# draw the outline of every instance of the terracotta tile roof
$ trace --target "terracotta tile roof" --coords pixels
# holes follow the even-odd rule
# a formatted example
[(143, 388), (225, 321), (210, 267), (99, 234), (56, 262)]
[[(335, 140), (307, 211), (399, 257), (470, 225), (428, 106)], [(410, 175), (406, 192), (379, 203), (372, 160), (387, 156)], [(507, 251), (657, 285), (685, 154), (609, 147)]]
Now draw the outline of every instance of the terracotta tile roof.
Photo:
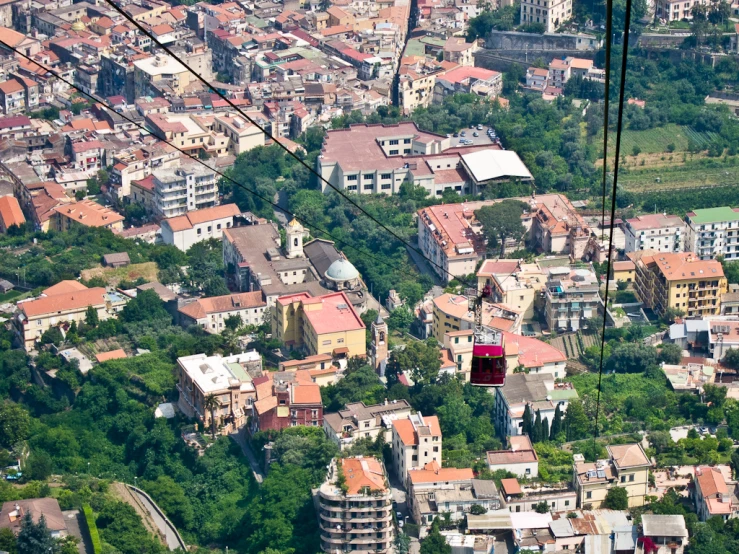
[(56, 294), (21, 303), (19, 307), (22, 312), (29, 318), (65, 311), (85, 309), (90, 306), (103, 306), (105, 303), (105, 289), (101, 287), (68, 293)]
[(27, 116), (21, 115), (16, 115), (14, 116), (0, 117), (0, 129), (8, 129), (18, 127), (23, 127), (31, 125), (31, 120)]
[(364, 488), (368, 488), (374, 490), (386, 491), (384, 471), (382, 465), (376, 458), (370, 457), (362, 458), (345, 458), (341, 460), (342, 470), (348, 487), (347, 494), (352, 495), (356, 495)]
[(238, 215), (240, 211), (236, 204), (231, 203), (204, 209), (192, 211), (184, 215), (171, 218), (162, 221), (162, 225), (167, 225), (174, 232), (181, 231), (193, 228), (194, 225)]
[[(417, 433), (410, 419), (405, 419), (401, 420), (396, 420), (392, 422), (393, 428), (398, 434), (404, 445), (418, 445), (419, 443)], [(438, 417), (434, 415), (435, 416), (428, 416), (423, 418), (424, 422), (430, 429), (431, 436), (441, 436), (440, 426), (439, 424)]]
[(517, 260), (486, 260), (482, 265), (477, 273), (477, 276), (484, 276), (496, 274), (510, 274), (516, 272), (520, 267), (520, 262)]
[(503, 333), (506, 346), (506, 352), (509, 352), (509, 345), (517, 344), (518, 356), (518, 362), (526, 368), (541, 367), (547, 363), (566, 362), (567, 358), (566, 355), (554, 347), (535, 338), (518, 335), (504, 331)]
[(537, 461), (536, 453), (532, 450), (527, 451), (491, 451), (486, 453), (488, 464), (493, 465), (505, 465), (525, 463), (533, 463)]
[(4, 196), (0, 198), (0, 218), (2, 221), (3, 225), (6, 229), (13, 225), (21, 225), (26, 221), (17, 199), (13, 196)]
[(724, 273), (721, 264), (715, 260), (701, 260), (695, 257), (693, 253), (682, 252), (680, 253), (656, 253), (652, 255), (646, 255), (641, 257), (641, 262), (651, 268), (654, 267), (658, 271), (669, 281), (674, 281), (694, 279), (703, 279), (707, 278), (714, 279), (724, 278)]
[(723, 476), (720, 470), (716, 468), (706, 467), (696, 469), (696, 480), (702, 494), (706, 498), (727, 494), (729, 491)]
[(507, 478), (505, 479), (501, 479), (501, 486), (505, 494), (508, 495), (522, 494), (522, 490), (516, 478)]
[(365, 328), (364, 324), (344, 292), (335, 292), (330, 294), (314, 297), (307, 293), (280, 297), (276, 301), (282, 304), (289, 304), (296, 301), (306, 304), (321, 304), (320, 309), (303, 310), (303, 316), (317, 335), (338, 332), (356, 330)]
[(16, 79), (11, 79), (4, 82), (0, 83), (0, 92), (6, 94), (10, 94), (18, 92), (24, 90), (24, 89), (20, 82)]
[(613, 267), (614, 271), (631, 271), (635, 270), (635, 263), (629, 260), (619, 261), (613, 262)]
[(432, 464), (427, 464), (423, 469), (408, 471), (408, 476), (412, 484), (421, 484), (442, 482), (463, 481), (474, 479), (474, 473), (472, 469), (468, 468), (439, 468), (438, 463), (432, 462)]
[(624, 445), (608, 445), (606, 447), (617, 468), (624, 468), (650, 465), (650, 462), (643, 449), (639, 444), (626, 444)]
[(294, 383), (290, 386), (291, 398), (291, 404), (297, 404), (320, 405), (322, 404), (320, 389), (320, 386), (316, 384), (309, 384), (304, 382), (302, 383)]
[(37, 499), (20, 500), (4, 502), (0, 511), (0, 528), (8, 528), (17, 533), (20, 529), (22, 518), (12, 520), (10, 516), (11, 512), (15, 511), (15, 506), (18, 505), (23, 513), (30, 512), (33, 521), (37, 524), (42, 514), (46, 521), (46, 525), (49, 530), (58, 532), (67, 530), (67, 526), (59, 505), (57, 500), (53, 498), (35, 498)]
[(96, 354), (96, 360), (100, 363), (110, 360), (116, 359), (127, 358), (125, 351), (122, 349), (118, 349), (116, 350), (110, 351), (102, 353)]
[(14, 30), (6, 27), (0, 27), (0, 41), (9, 45), (12, 47), (15, 47), (24, 41), (27, 37), (25, 35)]
[(89, 227), (100, 227), (110, 225), (124, 220), (124, 216), (110, 209), (90, 200), (82, 200), (82, 201), (54, 208), (55, 212), (76, 222)]
[(42, 291), (44, 295), (49, 296), (60, 294), (69, 294), (74, 292), (89, 289), (85, 285), (75, 280), (64, 280)]
[(266, 303), (263, 299), (261, 291), (251, 292), (205, 298), (201, 298), (180, 308), (179, 312), (195, 320), (204, 318), (213, 313), (219, 313), (261, 307), (266, 307)]

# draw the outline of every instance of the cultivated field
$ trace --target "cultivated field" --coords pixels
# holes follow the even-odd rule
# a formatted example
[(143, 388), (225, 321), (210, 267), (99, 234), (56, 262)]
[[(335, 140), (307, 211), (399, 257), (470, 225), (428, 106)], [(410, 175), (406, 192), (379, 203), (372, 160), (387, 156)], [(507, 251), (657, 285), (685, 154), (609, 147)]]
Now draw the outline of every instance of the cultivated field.
[[(667, 153), (669, 144), (674, 145), (674, 153), (687, 151), (691, 142), (701, 148), (706, 148), (715, 137), (715, 133), (696, 131), (690, 127), (673, 124), (642, 131), (626, 130), (622, 132), (621, 151), (622, 155), (631, 156), (635, 145), (645, 154)], [(612, 156), (615, 151), (615, 132), (609, 136), (609, 151)]]
[(107, 268), (102, 266), (81, 271), (81, 276), (83, 280), (88, 281), (94, 277), (99, 277), (106, 281), (109, 286), (115, 286), (123, 280), (134, 281), (140, 278), (144, 278), (148, 282), (157, 281), (158, 268), (155, 262), (147, 262), (138, 264), (132, 264), (128, 266), (117, 268)]

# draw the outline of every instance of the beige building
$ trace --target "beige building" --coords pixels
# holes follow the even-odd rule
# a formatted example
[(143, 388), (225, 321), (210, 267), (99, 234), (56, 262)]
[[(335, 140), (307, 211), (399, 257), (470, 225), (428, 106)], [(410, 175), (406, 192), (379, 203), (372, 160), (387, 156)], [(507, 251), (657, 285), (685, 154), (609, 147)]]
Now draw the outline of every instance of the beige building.
[(100, 228), (105, 228), (114, 231), (119, 231), (123, 229), (123, 225), (124, 217), (120, 214), (91, 200), (83, 200), (78, 202), (59, 206), (53, 209), (54, 213), (50, 221), (50, 227), (58, 231), (66, 231), (77, 225)]
[(685, 246), (686, 226), (684, 221), (678, 216), (663, 214), (647, 214), (626, 220), (623, 225), (625, 237), (625, 252), (630, 252), (649, 249), (661, 252), (682, 252)]
[(326, 553), (345, 552), (355, 552), (359, 554), (387, 553), (393, 550), (394, 531), (392, 497), (384, 466), (381, 461), (373, 457), (337, 458), (331, 463), (326, 481), (316, 490), (321, 541), (321, 549)]
[(550, 267), (547, 273), (547, 281), (545, 291), (545, 311), (547, 323), (550, 330), (563, 331), (577, 331), (581, 329), (588, 319), (597, 316), (602, 302), (599, 293), (599, 281), (592, 268), (573, 269), (569, 267)]
[(158, 54), (149, 58), (134, 61), (134, 85), (136, 97), (151, 96), (153, 91), (165, 84), (169, 86), (173, 94), (180, 95), (184, 94), (188, 86), (194, 78), (184, 65), (174, 58), (164, 54)]
[(263, 324), (268, 317), (267, 305), (260, 291), (205, 298), (200, 298), (178, 309), (181, 324), (184, 326), (197, 325), (201, 327), (208, 333), (221, 333), (225, 328), (225, 321), (232, 316), (240, 316), (243, 325), (250, 325), (257, 326)]
[[(203, 430), (210, 430), (213, 415), (216, 419), (216, 426), (222, 435), (241, 429), (245, 424), (256, 398), (256, 390), (249, 372), (260, 373), (262, 364), (260, 356), (255, 350), (225, 357), (218, 355), (210, 356), (199, 354), (178, 358), (177, 387), (179, 392), (178, 407), (187, 417), (197, 419), (202, 425)], [(218, 400), (218, 407), (212, 410), (206, 406), (206, 399), (212, 395)]]
[(364, 402), (360, 402), (347, 404), (345, 409), (335, 413), (324, 414), (324, 429), (329, 439), (336, 443), (342, 450), (351, 447), (356, 439), (367, 439), (376, 440), (378, 435), (383, 435), (384, 441), (390, 443), (392, 439), (391, 422), (401, 419), (407, 419), (411, 414), (411, 406), (406, 400), (385, 401), (379, 404), (367, 406)]
[(356, 356), (364, 358), (366, 354), (365, 326), (358, 314), (352, 306), (344, 292), (335, 292), (315, 297), (308, 293), (302, 293), (278, 298), (273, 309), (272, 326), (272, 336), (291, 349), (302, 349), (310, 355), (327, 354), (348, 359)]
[(401, 482), (406, 483), (408, 478), (407, 474), (410, 470), (423, 468), (431, 462), (436, 462), (440, 465), (442, 461), (442, 436), (437, 415), (425, 417), (418, 413), (412, 415), (407, 419), (392, 421), (392, 452), (393, 468), (396, 476)]
[(456, 372), (464, 374), (466, 381), (469, 381), (469, 375), (471, 367), (472, 357), (472, 353), (474, 344), (473, 329), (468, 330), (452, 331), (444, 333), (443, 342), (444, 348), (448, 350), (450, 359), (456, 364)]
[(578, 506), (591, 505), (593, 509), (600, 509), (609, 490), (614, 487), (620, 487), (627, 490), (629, 508), (644, 505), (645, 497), (648, 493), (648, 475), (652, 464), (640, 444), (625, 444), (623, 445), (606, 445), (609, 458), (604, 460), (599, 460), (595, 463), (586, 463), (581, 455), (579, 460), (575, 460), (573, 475), (573, 484), (578, 496)]
[(192, 211), (182, 215), (163, 220), (161, 224), (161, 234), (163, 243), (173, 245), (183, 251), (187, 251), (190, 247), (198, 242), (211, 239), (221, 239), (225, 230), (233, 226), (235, 216), (239, 215), (240, 211), (236, 204), (226, 204), (218, 206)]
[(556, 31), (561, 25), (572, 17), (572, 0), (523, 0), (521, 4), (521, 14), (520, 19), (522, 24), (534, 24), (539, 23), (543, 25), (545, 32), (552, 33)]
[(265, 140), (265, 134), (255, 125), (247, 121), (242, 117), (230, 114), (219, 115), (214, 116), (213, 129), (217, 132), (223, 134), (229, 138), (228, 148), (231, 153), (237, 155), (259, 146), (264, 146)]
[(464, 37), (453, 36), (447, 39), (443, 48), (443, 53), (444, 61), (451, 62), (463, 66), (474, 66), (474, 54), (479, 48), (477, 41), (470, 43), (466, 42)]
[(700, 520), (705, 521), (713, 517), (720, 517), (725, 521), (739, 517), (739, 501), (737, 497), (736, 481), (728, 482), (719, 468), (715, 467), (696, 467), (693, 495), (696, 511)]
[(526, 264), (521, 260), (502, 260), (485, 260), (477, 273), (478, 289), (480, 293), (486, 286), (490, 286), (493, 300), (511, 307), (520, 311), (524, 320), (532, 319), (535, 315), (534, 311), (536, 302), (546, 285), (546, 274), (537, 263)]

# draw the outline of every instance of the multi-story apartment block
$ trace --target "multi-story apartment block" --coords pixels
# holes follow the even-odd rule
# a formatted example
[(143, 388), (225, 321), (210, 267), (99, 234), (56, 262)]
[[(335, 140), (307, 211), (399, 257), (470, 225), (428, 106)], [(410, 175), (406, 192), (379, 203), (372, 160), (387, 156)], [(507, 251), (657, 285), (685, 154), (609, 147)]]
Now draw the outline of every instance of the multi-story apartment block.
[(418, 413), (411, 415), (408, 419), (396, 420), (392, 422), (392, 456), (394, 473), (401, 482), (406, 483), (408, 478), (408, 473), (413, 470), (423, 468), (431, 462), (437, 462), (440, 466), (442, 459), (442, 436), (437, 416), (425, 416)]
[(720, 207), (696, 210), (686, 215), (687, 233), (685, 248), (694, 253), (702, 260), (711, 260), (720, 255), (728, 260), (739, 259), (739, 208)]
[(365, 325), (349, 301), (345, 293), (341, 291), (314, 297), (309, 293), (302, 293), (277, 298), (273, 311), (272, 326), (272, 336), (282, 342), (289, 348), (297, 348), (305, 350), (308, 355), (331, 354), (336, 357), (350, 358), (355, 356), (366, 357)]
[(504, 498), (504, 504), (508, 511), (515, 513), (536, 511), (536, 507), (542, 502), (546, 503), (549, 508), (550, 512), (571, 512), (577, 505), (577, 493), (569, 486), (548, 486), (538, 482), (531, 485), (521, 485), (516, 478), (501, 479), (501, 492)]
[(265, 135), (260, 128), (247, 121), (242, 117), (231, 114), (219, 114), (214, 117), (213, 129), (217, 132), (225, 135), (230, 139), (228, 147), (229, 151), (234, 155), (238, 155), (258, 146), (263, 146), (265, 142)]
[(601, 305), (601, 299), (599, 295), (599, 286), (597, 277), (592, 269), (572, 269), (568, 267), (557, 267), (548, 269), (548, 278), (545, 290), (545, 313), (549, 328), (555, 330), (567, 330), (576, 331), (582, 328), (583, 322), (589, 318), (597, 316)]
[(174, 58), (164, 54), (158, 54), (152, 57), (134, 61), (134, 83), (135, 97), (150, 96), (161, 96), (165, 91), (172, 95), (180, 95), (184, 94), (193, 77), (185, 66)]
[(535, 305), (546, 285), (547, 275), (538, 263), (527, 264), (520, 260), (485, 260), (477, 273), (478, 291), (482, 292), (485, 286), (490, 286), (493, 300), (519, 310), (524, 320), (533, 319)]
[(596, 68), (595, 69), (593, 60), (578, 58), (570, 56), (563, 58), (555, 58), (550, 62), (548, 70), (548, 80), (547, 84), (562, 89), (570, 78), (577, 77), (587, 80), (593, 80), (603, 82), (605, 78), (605, 70)]
[(473, 346), (474, 344), (473, 335), (474, 331), (470, 329), (468, 330), (452, 331), (444, 333), (443, 343), (443, 347), (448, 351), (450, 359), (456, 364), (456, 371), (465, 375), (466, 380), (468, 380), (471, 367)]
[(693, 16), (692, 10), (695, 5), (706, 5), (710, 3), (706, 0), (657, 0), (655, 3), (655, 13), (656, 17), (667, 22), (685, 20), (683, 19), (691, 20)]
[[(120, 200), (128, 197), (131, 193), (130, 187), (133, 181), (139, 181), (149, 177), (154, 170), (177, 167), (181, 164), (180, 152), (165, 142), (158, 142), (150, 146), (144, 146), (114, 153), (113, 158), (113, 165), (110, 175), (113, 191)], [(133, 197), (134, 202), (140, 200)]]
[(342, 552), (355, 552), (359, 554), (387, 553), (393, 551), (394, 532), (392, 498), (384, 467), (381, 461), (374, 457), (336, 458), (330, 465), (327, 479), (317, 491), (318, 501), (318, 513), (322, 550), (327, 553)]
[[(210, 428), (215, 417), (216, 426), (223, 435), (240, 429), (245, 425), (256, 398), (256, 390), (250, 373), (260, 374), (262, 364), (261, 357), (255, 350), (229, 356), (198, 354), (178, 358), (177, 387), (179, 392), (178, 407), (187, 417), (195, 418), (202, 423), (204, 429)], [(207, 406), (207, 399), (211, 396), (218, 400), (218, 407), (212, 409)]]
[(641, 445), (637, 444), (607, 445), (608, 459), (599, 460), (594, 463), (585, 462), (581, 454), (576, 458), (573, 470), (573, 484), (578, 496), (578, 506), (591, 505), (593, 509), (600, 509), (610, 488), (617, 487), (626, 489), (628, 497), (628, 504), (630, 508), (644, 505), (645, 497), (648, 493), (648, 475), (652, 464)]
[(526, 24), (539, 23), (543, 25), (545, 32), (551, 33), (556, 31), (560, 25), (569, 20), (572, 16), (572, 0), (524, 0), (521, 4), (521, 12), (520, 19), (522, 24)]
[(636, 265), (635, 291), (640, 300), (649, 308), (661, 315), (671, 308), (679, 311), (692, 318), (720, 314), (722, 296), (727, 290), (727, 282), (721, 264), (715, 260), (702, 261), (692, 253), (658, 253), (648, 250), (630, 253), (629, 256)]
[(88, 288), (77, 281), (63, 281), (45, 290), (39, 298), (18, 304), (18, 309), (13, 320), (14, 330), (22, 346), (28, 351), (32, 350), (36, 341), (49, 329), (73, 322), (84, 322), (89, 308), (93, 307), (101, 321), (115, 316), (126, 304), (127, 298), (117, 293), (109, 293), (102, 287)]
[(689, 535), (683, 515), (665, 515), (643, 514), (641, 521), (641, 533), (633, 554), (683, 554), (688, 543)]
[[(421, 525), (428, 525), (437, 517), (449, 512), (451, 521), (457, 522), (466, 518), (473, 506), (479, 506), (489, 511), (494, 511), (500, 509), (502, 502), (493, 480), (485, 480), (471, 479), (460, 483), (441, 482), (436, 489), (414, 490), (411, 510), (413, 519)], [(471, 470), (467, 469), (445, 468), (437, 471), (447, 471), (453, 479), (456, 474), (461, 474)], [(433, 462), (429, 465), (439, 465)], [(408, 473), (412, 475), (418, 471)]]
[(260, 291), (205, 298), (200, 298), (179, 308), (180, 323), (184, 326), (197, 325), (203, 328), (207, 333), (221, 333), (225, 328), (225, 320), (232, 316), (239, 316), (244, 325), (260, 325), (264, 323), (267, 315), (267, 305)]
[(677, 216), (664, 214), (649, 214), (626, 220), (623, 226), (625, 237), (625, 253), (649, 249), (659, 252), (684, 252), (686, 228), (685, 222)]
[(695, 487), (692, 492), (697, 514), (701, 522), (717, 516), (725, 521), (739, 517), (739, 501), (736, 494), (736, 482), (727, 482), (721, 470), (715, 467), (696, 467), (695, 472)]
[(218, 206), (192, 211), (182, 215), (163, 220), (161, 226), (161, 235), (164, 243), (173, 245), (181, 250), (186, 251), (195, 243), (213, 238), (221, 239), (225, 230), (233, 226), (235, 217), (241, 212), (235, 204), (225, 204)]
[(157, 214), (164, 218), (168, 218), (181, 215), (191, 211), (214, 207), (218, 202), (218, 189), (216, 181), (216, 172), (200, 164), (188, 164), (175, 168), (159, 169), (153, 172), (155, 207)]
[(523, 434), (523, 417), (526, 406), (534, 413), (538, 411), (542, 420), (548, 420), (550, 428), (558, 405), (562, 414), (566, 412), (569, 401), (578, 398), (577, 392), (570, 384), (564, 383), (555, 384), (555, 379), (553, 375), (546, 373), (535, 374), (531, 373), (508, 373), (505, 385), (497, 390), (495, 401), (493, 422), (499, 436), (504, 437), (518, 436)]
[(335, 413), (324, 414), (324, 429), (329, 439), (335, 442), (341, 449), (350, 448), (355, 440), (368, 438), (374, 440), (381, 434), (387, 443), (392, 439), (391, 425), (394, 420), (408, 418), (411, 414), (410, 404), (405, 400), (401, 399), (368, 406), (363, 402), (347, 404), (345, 409)]
[(443, 48), (443, 55), (444, 61), (451, 62), (463, 66), (474, 66), (474, 54), (479, 48), (477, 41), (468, 44), (463, 37), (454, 36), (447, 39)]
[(253, 434), (259, 431), (284, 429), (288, 427), (303, 426), (321, 427), (323, 423), (323, 408), (319, 385), (314, 383), (309, 372), (304, 370), (280, 372), (269, 372), (253, 380), (258, 398), (254, 403), (249, 425), (249, 432)]

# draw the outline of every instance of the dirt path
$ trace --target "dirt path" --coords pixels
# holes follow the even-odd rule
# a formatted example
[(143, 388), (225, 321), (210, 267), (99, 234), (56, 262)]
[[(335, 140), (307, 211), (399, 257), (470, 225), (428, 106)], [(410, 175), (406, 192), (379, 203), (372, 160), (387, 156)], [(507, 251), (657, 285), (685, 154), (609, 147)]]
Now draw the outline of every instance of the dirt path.
[(153, 534), (164, 546), (167, 546), (166, 540), (160, 532), (156, 523), (149, 512), (144, 507), (138, 498), (135, 497), (123, 483), (118, 482), (111, 484), (111, 489), (120, 499), (133, 507), (142, 519), (142, 523), (149, 533)]

